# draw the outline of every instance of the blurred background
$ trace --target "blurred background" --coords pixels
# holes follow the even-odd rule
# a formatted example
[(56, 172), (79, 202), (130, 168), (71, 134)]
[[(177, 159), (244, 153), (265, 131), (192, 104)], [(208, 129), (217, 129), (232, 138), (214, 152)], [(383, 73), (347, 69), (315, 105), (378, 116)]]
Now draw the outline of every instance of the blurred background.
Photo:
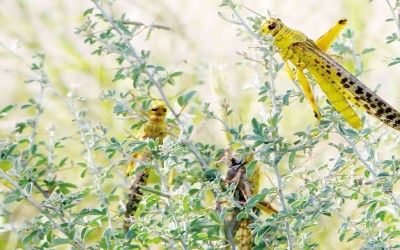
[[(113, 57), (91, 55), (94, 48), (84, 42), (85, 36), (73, 34), (84, 21), (83, 12), (94, 5), (89, 1), (5, 0), (0, 9), (0, 65), (1, 73), (0, 94), (0, 109), (12, 103), (17, 105), (7, 116), (0, 119), (0, 143), (18, 139), (21, 135), (14, 133), (15, 124), (35, 115), (30, 109), (19, 109), (30, 98), (38, 98), (40, 91), (37, 84), (25, 84), (25, 80), (34, 76), (30, 68), (33, 56), (39, 52), (46, 54), (45, 68), (54, 87), (45, 90), (43, 100), (45, 112), (41, 119), (39, 135), (45, 137), (54, 130), (59, 138), (65, 136), (73, 139), (66, 142), (69, 157), (79, 159), (83, 145), (76, 146), (80, 139), (68, 108), (57, 96), (82, 96), (82, 102), (77, 109), (86, 111), (88, 120), (94, 125), (100, 124), (110, 129), (110, 134), (123, 139), (132, 122), (115, 116), (112, 111), (114, 103), (99, 100), (102, 92), (112, 89), (123, 90), (132, 89), (130, 80), (112, 82), (117, 65)], [(231, 14), (227, 9), (220, 8), (221, 0), (158, 0), (146, 1), (120, 0), (114, 2), (112, 12), (116, 18), (124, 13), (127, 19), (147, 24), (156, 23), (170, 27), (172, 31), (158, 30), (152, 32), (150, 40), (136, 39), (133, 46), (151, 50), (151, 63), (164, 66), (169, 71), (183, 71), (184, 75), (176, 80), (176, 84), (168, 94), (171, 99), (182, 91), (194, 89), (198, 91), (197, 104), (209, 102), (214, 110), (219, 110), (221, 103), (225, 98), (234, 111), (232, 124), (241, 122), (247, 124), (261, 109), (255, 86), (259, 86), (267, 79), (257, 79), (252, 64), (237, 53), (245, 52), (259, 57), (256, 43), (242, 35), (243, 29), (221, 18), (219, 12), (229, 19)], [(385, 37), (397, 31), (394, 22), (384, 22), (392, 16), (385, 0), (366, 1), (339, 0), (335, 1), (321, 0), (296, 1), (290, 0), (252, 0), (240, 2), (246, 7), (264, 16), (268, 16), (268, 11), (274, 16), (281, 18), (287, 26), (304, 32), (309, 38), (316, 39), (330, 28), (340, 18), (345, 17), (349, 20), (348, 29), (354, 30), (353, 49), (358, 52), (368, 48), (376, 49), (362, 57), (364, 71), (361, 78), (366, 85), (373, 89), (380, 83), (379, 94), (396, 108), (400, 108), (400, 64), (388, 68), (389, 58), (399, 54), (399, 43), (386, 44)], [(304, 129), (315, 121), (308, 103), (297, 103), (285, 108), (281, 132), (290, 139), (295, 131)], [(188, 116), (197, 127), (194, 138), (202, 142), (213, 143), (220, 147), (227, 147), (227, 142), (221, 126), (217, 122), (203, 120), (199, 111), (195, 112), (188, 107)], [(338, 249), (338, 244), (342, 244), (341, 249), (353, 249), (350, 243), (338, 242), (336, 232), (328, 231), (332, 218), (326, 225), (322, 219), (319, 236), (325, 249)], [(282, 70), (276, 82), (277, 92), (282, 93), (295, 87)], [(308, 165), (330, 157), (322, 144), (320, 151), (315, 153)], [(377, 137), (394, 130), (384, 126), (377, 131)], [(242, 17), (255, 16), (251, 11), (239, 8)], [(380, 125), (372, 118), (367, 117), (368, 124)], [(17, 208), (16, 217), (24, 215), (22, 208)], [(344, 58), (350, 65), (353, 58)], [(378, 152), (383, 158), (387, 152)], [(122, 167), (119, 176), (124, 175)], [(72, 178), (66, 174), (65, 179)]]
[[(2, 78), (0, 106), (19, 103), (29, 96), (37, 94), (38, 89), (33, 85), (24, 85), (24, 80), (31, 76), (30, 67), (32, 56), (39, 51), (46, 55), (46, 67), (51, 81), (61, 94), (76, 93), (85, 98), (89, 115), (119, 132), (125, 124), (108, 112), (109, 107), (107, 102), (99, 102), (98, 98), (102, 91), (115, 88), (125, 89), (130, 87), (130, 81), (111, 83), (116, 65), (113, 57), (99, 57), (90, 54), (95, 49), (84, 42), (85, 36), (73, 34), (83, 22), (83, 12), (92, 6), (90, 1), (5, 1), (0, 11), (0, 20), (3, 28), (0, 37), (0, 61)], [(220, 18), (217, 12), (221, 12), (229, 19), (231, 14), (222, 9), (218, 0), (187, 1), (116, 1), (111, 10), (115, 17), (125, 13), (127, 19), (142, 22), (146, 24), (157, 23), (171, 27), (171, 31), (157, 30), (152, 33), (149, 41), (139, 45), (142, 39), (135, 39), (135, 45), (152, 51), (152, 62), (164, 66), (170, 71), (174, 70), (185, 71), (184, 76), (179, 79), (174, 93), (193, 88), (198, 90), (202, 100), (216, 107), (220, 101), (216, 92), (225, 91), (225, 95), (243, 120), (253, 115), (248, 108), (256, 109), (259, 104), (251, 105), (255, 102), (254, 75), (251, 64), (236, 52), (257, 53), (255, 43), (237, 36), (240, 32), (238, 27)], [(243, 1), (242, 4), (261, 15), (268, 16), (267, 10), (274, 16), (280, 17), (288, 26), (304, 32), (309, 38), (316, 39), (330, 28), (341, 16), (349, 19), (348, 28), (354, 30), (354, 50), (360, 52), (366, 48), (375, 48), (376, 50), (363, 56), (362, 60), (365, 71), (361, 77), (365, 84), (371, 88), (381, 84), (379, 94), (395, 107), (399, 106), (400, 89), (398, 84), (400, 76), (399, 66), (387, 67), (388, 59), (398, 51), (398, 43), (386, 44), (385, 37), (397, 31), (394, 22), (384, 22), (392, 15), (384, 0), (368, 1), (322, 1), (318, 0), (298, 1), (283, 0), (277, 1), (263, 1)], [(293, 105), (286, 112), (285, 123), (289, 130), (303, 128), (312, 121), (313, 117), (306, 103)], [(50, 95), (45, 95), (46, 100), (50, 103), (48, 112), (49, 124), (56, 121), (58, 130), (65, 131), (62, 126), (69, 127), (68, 115), (64, 112), (65, 105), (61, 105)], [(21, 111), (13, 111), (0, 124), (0, 130), (3, 136), (9, 136), (21, 115)], [(293, 87), (282, 70), (279, 77), (278, 91), (284, 91)], [(254, 16), (254, 14), (242, 8), (241, 16), (245, 17)], [(202, 131), (210, 135), (214, 131)]]

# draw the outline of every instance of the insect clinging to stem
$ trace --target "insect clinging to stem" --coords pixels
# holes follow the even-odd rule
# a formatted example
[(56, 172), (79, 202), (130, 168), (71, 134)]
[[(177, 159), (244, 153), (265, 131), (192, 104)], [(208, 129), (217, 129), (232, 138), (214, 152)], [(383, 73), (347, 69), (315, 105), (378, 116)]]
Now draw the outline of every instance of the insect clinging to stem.
[[(158, 102), (148, 113), (148, 121), (144, 126), (140, 135), (138, 139), (144, 141), (147, 139), (158, 139), (158, 143), (162, 143), (167, 134), (167, 125), (166, 121), (167, 109), (164, 103)], [(131, 185), (128, 202), (127, 201), (126, 207), (125, 218), (129, 218), (134, 215), (138, 207), (143, 195), (142, 191), (140, 189), (141, 186), (145, 186), (147, 183), (149, 175), (149, 168), (147, 168), (136, 173), (135, 172), (134, 178)], [(132, 157), (141, 161), (146, 161), (149, 156), (151, 156), (150, 152), (144, 151), (143, 152), (133, 153)], [(131, 161), (128, 166), (126, 173), (127, 177), (133, 171), (136, 166), (136, 162)], [(125, 232), (129, 227), (128, 221), (125, 221), (124, 226)]]
[[(347, 19), (340, 19), (327, 33), (323, 35), (315, 42), (307, 37), (304, 33), (287, 27), (279, 18), (271, 18), (262, 22), (261, 29), (261, 33), (265, 35), (272, 35), (274, 45), (279, 49), (279, 53), (285, 63), (285, 68), (291, 79), (297, 79), (307, 99), (310, 103), (313, 109), (315, 117), (320, 120), (322, 116), (314, 98), (310, 85), (303, 71), (308, 70), (335, 108), (353, 128), (360, 130), (363, 125), (362, 121), (350, 104), (351, 103), (373, 116), (394, 129), (400, 130), (400, 113), (393, 107), (371, 90), (358, 79), (336, 61), (326, 52), (337, 36), (347, 23)], [(295, 66), (296, 74), (289, 65), (289, 61)]]

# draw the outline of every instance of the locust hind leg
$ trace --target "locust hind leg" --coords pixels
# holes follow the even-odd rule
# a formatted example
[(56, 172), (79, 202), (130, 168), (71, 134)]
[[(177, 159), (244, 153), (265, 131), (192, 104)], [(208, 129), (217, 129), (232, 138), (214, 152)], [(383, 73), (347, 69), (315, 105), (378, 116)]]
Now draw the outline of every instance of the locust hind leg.
[(296, 78), (300, 85), (307, 99), (311, 105), (314, 113), (314, 115), (317, 119), (319, 121), (321, 120), (322, 116), (316, 102), (312, 92), (312, 90), (309, 83), (304, 74), (302, 69), (298, 68), (297, 67)]
[(327, 32), (323, 35), (316, 41), (316, 44), (322, 51), (326, 52), (329, 48), (333, 42), (338, 36), (339, 34), (343, 29), (346, 25), (348, 21), (344, 18), (341, 19)]

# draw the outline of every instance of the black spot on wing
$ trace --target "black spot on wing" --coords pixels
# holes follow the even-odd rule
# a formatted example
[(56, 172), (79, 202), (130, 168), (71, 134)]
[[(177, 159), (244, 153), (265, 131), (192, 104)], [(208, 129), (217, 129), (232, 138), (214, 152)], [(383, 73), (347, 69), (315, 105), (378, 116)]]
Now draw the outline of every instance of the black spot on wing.
[(381, 108), (377, 110), (375, 114), (378, 116), (382, 115), (384, 113), (384, 109)]
[(394, 114), (390, 114), (392, 115), (387, 115), (386, 118), (390, 120), (392, 120), (397, 116)]
[(358, 94), (362, 95), (364, 92), (364, 90), (360, 87), (358, 86), (355, 92), (357, 94)]

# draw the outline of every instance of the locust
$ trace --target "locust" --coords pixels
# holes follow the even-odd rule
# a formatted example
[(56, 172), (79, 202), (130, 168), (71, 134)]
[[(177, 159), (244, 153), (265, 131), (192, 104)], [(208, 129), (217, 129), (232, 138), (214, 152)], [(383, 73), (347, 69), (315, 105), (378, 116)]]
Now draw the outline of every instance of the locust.
[[(167, 109), (164, 103), (158, 103), (147, 113), (148, 119), (147, 123), (144, 126), (142, 131), (138, 139), (144, 141), (147, 139), (158, 139), (158, 143), (162, 143), (167, 134), (167, 125), (166, 121)], [(140, 189), (141, 186), (145, 186), (149, 177), (149, 169), (147, 168), (135, 174), (130, 188), (130, 192), (128, 201), (126, 207), (125, 218), (129, 219), (130, 217), (134, 215), (138, 207), (143, 195), (142, 191)], [(131, 155), (136, 159), (138, 159), (141, 161), (146, 161), (150, 154), (149, 152), (145, 151)], [(127, 177), (133, 171), (137, 162), (131, 161), (128, 166), (126, 173)], [(124, 226), (125, 232), (129, 227), (129, 220), (125, 220)]]
[[(260, 177), (261, 173), (260, 166), (256, 166), (251, 176), (247, 176), (246, 172), (248, 164), (253, 160), (253, 155), (249, 155), (241, 160), (236, 157), (231, 157), (229, 168), (224, 182), (228, 184), (235, 183), (236, 187), (233, 191), (233, 196), (236, 202), (242, 205), (246, 203), (248, 199), (249, 199), (260, 191)], [(252, 230), (249, 226), (252, 222), (251, 218), (246, 218), (239, 220), (236, 218), (241, 211), (235, 207), (230, 221), (225, 223), (226, 226), (225, 231), (227, 235), (232, 234), (236, 246), (241, 250), (248, 250), (252, 249), (254, 242), (253, 236), (251, 232)], [(273, 207), (270, 202), (264, 200), (255, 205), (254, 212), (258, 213), (262, 212), (269, 215), (278, 213), (278, 210)]]
[[(347, 19), (340, 19), (328, 32), (323, 35), (315, 42), (300, 31), (294, 30), (288, 27), (279, 18), (271, 18), (263, 22), (261, 26), (261, 33), (265, 35), (273, 35), (273, 44), (279, 49), (279, 53), (283, 60), (285, 69), (292, 80), (297, 79), (304, 93), (306, 98), (311, 104), (315, 116), (319, 122), (322, 117), (321, 113), (317, 105), (309, 83), (303, 71), (307, 70), (318, 84), (329, 100), (337, 112), (341, 114), (347, 123), (356, 130), (360, 130), (363, 126), (363, 122), (351, 105), (355, 106), (381, 121), (396, 130), (400, 130), (400, 113), (394, 108), (365, 85), (358, 79), (336, 61), (327, 52), (330, 46), (348, 22)], [(290, 61), (294, 66), (296, 72), (293, 71), (288, 62)]]

